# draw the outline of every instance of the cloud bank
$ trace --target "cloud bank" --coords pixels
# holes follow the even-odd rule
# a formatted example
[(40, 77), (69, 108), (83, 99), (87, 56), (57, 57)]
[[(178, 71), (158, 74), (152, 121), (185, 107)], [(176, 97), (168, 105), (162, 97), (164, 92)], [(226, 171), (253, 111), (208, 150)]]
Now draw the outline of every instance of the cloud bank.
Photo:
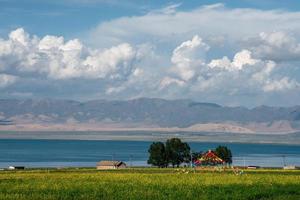
[(142, 16), (124, 17), (102, 23), (94, 29), (83, 39), (73, 39), (67, 40), (61, 36), (48, 35), (41, 37), (29, 34), (22, 28), (14, 29), (8, 36), (0, 38), (0, 83), (1, 97), (19, 97), (23, 94), (39, 97), (70, 98), (83, 99), (106, 98), (120, 98), (124, 99), (140, 97), (189, 98), (201, 101), (210, 101), (229, 105), (288, 104), (295, 104), (300, 98), (299, 88), (300, 74), (298, 65), (300, 61), (300, 45), (299, 41), (300, 31), (299, 21), (300, 13), (276, 10), (265, 11), (254, 9), (230, 9), (221, 4), (199, 7), (189, 11), (178, 11), (180, 5), (172, 5), (166, 8), (152, 11)]
[(228, 43), (235, 42), (251, 37), (255, 37), (259, 34), (264, 32), (269, 33), (273, 31), (291, 32), (299, 37), (300, 31), (299, 23), (300, 17), (300, 12), (293, 12), (282, 10), (264, 10), (244, 8), (228, 8), (222, 3), (198, 7), (192, 10), (184, 11), (180, 10), (180, 4), (172, 5), (162, 9), (149, 12), (141, 16), (137, 16), (123, 17), (105, 22), (101, 23), (96, 27), (90, 30), (88, 38), (92, 39), (91, 43), (100, 46), (109, 46), (112, 44), (117, 44), (122, 42), (139, 43), (144, 42), (145, 40), (164, 45), (171, 43), (179, 42), (192, 37), (197, 34), (203, 38), (208, 39), (217, 43), (222, 43), (226, 39)]

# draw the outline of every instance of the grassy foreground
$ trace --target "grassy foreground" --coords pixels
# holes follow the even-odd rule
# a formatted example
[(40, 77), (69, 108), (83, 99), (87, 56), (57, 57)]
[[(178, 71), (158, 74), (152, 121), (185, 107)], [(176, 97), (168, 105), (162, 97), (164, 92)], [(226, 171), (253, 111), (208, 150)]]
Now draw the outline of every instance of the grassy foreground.
[(284, 200), (291, 199), (300, 200), (300, 171), (264, 170), (245, 171), (242, 175), (236, 175), (231, 172), (212, 172), (180, 173), (173, 169), (131, 169), (111, 171), (98, 171), (89, 169), (67, 170), (37, 170), (15, 171), (4, 171), (0, 172), (0, 199), (11, 200), (27, 199), (31, 200), (40, 199), (123, 199), (203, 199), (280, 199)]

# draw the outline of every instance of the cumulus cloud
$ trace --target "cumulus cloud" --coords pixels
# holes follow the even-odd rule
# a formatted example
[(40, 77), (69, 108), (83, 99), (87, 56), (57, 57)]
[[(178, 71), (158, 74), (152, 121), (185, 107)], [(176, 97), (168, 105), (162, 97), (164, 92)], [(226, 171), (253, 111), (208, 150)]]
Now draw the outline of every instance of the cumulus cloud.
[[(299, 83), (295, 80), (284, 76), (279, 73), (276, 73), (275, 69), (277, 66), (275, 62), (270, 60), (266, 60), (254, 59), (251, 51), (247, 50), (243, 50), (237, 53), (236, 53), (232, 61), (226, 57), (224, 57), (221, 59), (212, 60), (207, 66), (213, 69), (221, 69), (226, 71), (216, 71), (215, 74), (219, 79), (224, 80), (220, 83), (226, 88), (227, 82), (235, 83), (236, 87), (235, 93), (238, 91), (243, 92), (243, 90), (262, 90), (265, 92), (278, 91), (282, 91), (295, 89), (299, 87)], [(226, 77), (226, 79), (223, 78)]]
[(267, 80), (265, 85), (263, 86), (263, 90), (269, 92), (275, 91), (288, 90), (298, 88), (300, 87), (300, 85), (297, 81), (293, 80), (291, 80), (287, 77), (283, 77), (282, 79), (278, 80)]
[[(190, 11), (177, 11), (179, 4), (151, 12), (143, 16), (126, 17), (102, 23), (98, 28), (92, 31), (94, 46), (88, 46), (78, 39), (65, 40), (65, 37), (49, 35), (42, 37), (31, 35), (21, 28), (11, 32), (7, 38), (0, 38), (0, 88), (13, 96), (17, 94), (31, 94), (33, 98), (38, 93), (42, 95), (62, 94), (71, 99), (76, 92), (78, 96), (86, 96), (86, 99), (93, 98), (130, 98), (141, 97), (190, 98), (203, 101), (215, 101), (219, 103), (236, 101), (242, 104), (248, 101), (252, 104), (258, 96), (264, 98), (263, 104), (269, 100), (273, 101), (275, 94), (281, 95), (281, 101), (285, 102), (282, 94), (286, 92), (299, 93), (299, 69), (295, 68), (291, 73), (290, 60), (299, 60), (299, 43), (297, 37), (297, 32), (300, 28), (288, 20), (300, 20), (300, 14), (283, 11), (269, 11), (263, 12), (253, 9), (229, 9), (220, 4), (210, 6), (206, 6)], [(279, 27), (280, 31), (269, 31), (275, 27)], [(286, 34), (288, 29), (293, 29), (293, 33)], [(243, 97), (248, 100), (238, 101)]]
[(66, 79), (75, 78), (98, 79), (121, 79), (131, 74), (134, 70), (133, 64), (136, 58), (136, 51), (130, 44), (125, 43), (105, 49), (91, 49), (85, 46), (77, 39), (70, 40), (65, 42), (63, 37), (51, 36), (47, 35), (41, 39), (35, 36), (32, 37), (21, 28), (20, 28), (11, 32), (7, 40), (3, 39), (0, 40), (0, 69), (3, 71), (13, 71), (33, 73), (37, 73), (52, 79)]
[(261, 32), (258, 37), (254, 37), (247, 40), (245, 45), (254, 52), (255, 56), (262, 59), (269, 59), (282, 62), (283, 61), (300, 60), (300, 44), (299, 42), (294, 36), (283, 31), (279, 31), (273, 32), (275, 31), (271, 32)]
[(171, 70), (181, 78), (182, 80), (187, 81), (191, 79), (195, 76), (196, 68), (202, 65), (204, 62), (203, 58), (205, 53), (209, 48), (209, 46), (203, 42), (201, 38), (197, 35), (190, 40), (184, 42), (180, 45), (174, 49), (171, 61), (174, 65)]
[(243, 50), (239, 52), (235, 54), (235, 55), (232, 62), (225, 56), (221, 59), (215, 59), (211, 61), (208, 65), (209, 67), (214, 68), (222, 68), (228, 70), (242, 70), (244, 66), (249, 65), (253, 65), (257, 63), (258, 61), (251, 56), (252, 53), (248, 50)]
[[(154, 95), (170, 98), (183, 97), (197, 99), (205, 97), (210, 101), (217, 99), (221, 102), (226, 99), (231, 100), (245, 97), (244, 101), (252, 97), (263, 96), (265, 101), (276, 101), (270, 94), (278, 92), (297, 92), (299, 88), (298, 84), (300, 77), (296, 64), (291, 64), (291, 61), (300, 61), (299, 51), (300, 27), (298, 21), (300, 21), (300, 12), (283, 10), (266, 10), (243, 8), (230, 8), (222, 4), (217, 4), (198, 7), (191, 10), (180, 10), (180, 4), (175, 4), (159, 10), (151, 11), (143, 15), (117, 18), (109, 21), (103, 22), (88, 32), (86, 41), (95, 46), (106, 47), (120, 43), (127, 42), (133, 45), (148, 42), (156, 47), (156, 53), (161, 57), (158, 63), (151, 65), (153, 69), (144, 71), (142, 79), (129, 78), (126, 88), (139, 88), (139, 94)], [(127, 91), (123, 85), (122, 90), (113, 90), (122, 92)], [(150, 78), (150, 74), (156, 76)]]
[[(277, 67), (276, 62), (269, 60), (262, 60), (254, 57), (252, 52), (250, 50), (244, 49), (236, 53), (231, 60), (226, 56), (220, 59), (214, 59), (210, 61), (205, 60), (203, 54), (209, 49), (199, 36), (196, 36), (191, 40), (184, 42), (174, 49), (171, 61), (176, 65), (171, 66), (171, 72), (176, 72), (174, 78), (174, 73), (170, 73), (168, 76), (164, 77), (160, 83), (160, 90), (167, 89), (170, 85), (178, 87), (178, 93), (188, 91), (189, 94), (194, 94), (199, 92), (204, 93), (228, 95), (233, 96), (248, 92), (253, 93), (257, 93), (292, 90), (299, 88), (299, 83), (295, 80), (276, 72)], [(194, 55), (202, 55), (200, 58)]]

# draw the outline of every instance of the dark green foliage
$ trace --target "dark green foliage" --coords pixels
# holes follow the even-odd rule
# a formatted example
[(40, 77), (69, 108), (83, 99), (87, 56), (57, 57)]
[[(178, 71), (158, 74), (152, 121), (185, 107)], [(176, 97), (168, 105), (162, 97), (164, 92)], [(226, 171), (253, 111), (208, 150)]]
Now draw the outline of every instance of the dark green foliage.
[(173, 138), (168, 140), (167, 139), (166, 144), (165, 144), (161, 142), (154, 142), (150, 145), (149, 150), (148, 149), (149, 155), (148, 164), (152, 164), (154, 166), (163, 167), (167, 167), (170, 163), (173, 167), (175, 166), (179, 167), (180, 164), (185, 163), (189, 163), (190, 161), (190, 148), (188, 144), (184, 142), (183, 142), (178, 138)]
[(148, 151), (150, 155), (149, 154), (148, 164), (150, 164), (154, 166), (162, 167), (166, 167), (167, 166), (166, 157), (165, 145), (161, 142), (153, 142), (150, 146), (150, 147)]
[(203, 153), (204, 152), (192, 152), (192, 158), (193, 162), (200, 158), (201, 158), (201, 157)]
[(184, 162), (187, 163), (190, 161), (190, 148), (188, 144), (183, 142), (178, 138), (173, 138), (166, 141), (166, 154), (168, 163), (172, 165), (173, 167), (176, 166), (178, 167), (180, 164)]
[(225, 146), (218, 146), (215, 150), (215, 152), (219, 158), (220, 158), (226, 162), (227, 164), (231, 164), (232, 162), (232, 154), (230, 149)]

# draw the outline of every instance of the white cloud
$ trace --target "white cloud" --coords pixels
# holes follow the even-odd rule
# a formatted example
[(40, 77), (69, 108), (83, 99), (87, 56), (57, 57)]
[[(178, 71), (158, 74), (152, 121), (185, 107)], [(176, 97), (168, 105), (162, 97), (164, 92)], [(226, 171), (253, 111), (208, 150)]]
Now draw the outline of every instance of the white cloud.
[[(251, 78), (253, 78), (255, 80), (259, 82), (263, 82), (264, 80), (268, 79), (271, 74), (276, 66), (276, 63), (273, 61), (268, 61), (264, 63), (263, 62), (263, 67), (258, 71), (254, 73), (253, 74)], [(261, 60), (260, 63), (262, 63)]]
[(221, 68), (229, 70), (242, 70), (244, 66), (249, 65), (253, 65), (259, 61), (255, 59), (254, 59), (251, 54), (253, 54), (248, 50), (243, 50), (239, 52), (235, 54), (235, 55), (232, 62), (225, 56), (221, 59), (215, 59), (211, 61), (208, 65), (209, 67), (214, 68)]
[[(287, 34), (283, 31), (269, 32), (271, 26), (267, 24), (265, 32), (261, 32), (262, 28), (255, 27), (246, 34), (242, 35), (238, 31), (244, 32), (243, 28), (246, 22), (254, 23), (254, 19), (261, 19), (262, 15), (258, 10), (248, 9), (228, 9), (221, 5), (208, 6), (187, 12), (176, 11), (178, 5), (163, 10), (152, 12), (144, 16), (123, 18), (102, 24), (95, 41), (97, 44), (97, 37), (101, 35), (101, 41), (107, 41), (107, 48), (90, 48), (77, 39), (65, 41), (64, 37), (47, 35), (43, 37), (31, 36), (22, 29), (18, 29), (10, 33), (7, 39), (0, 38), (0, 86), (2, 90), (14, 87), (6, 87), (15, 83), (17, 90), (11, 89), (11, 97), (15, 94), (32, 94), (33, 98), (38, 90), (41, 93), (47, 93), (50, 86), (52, 91), (63, 93), (70, 91), (70, 93), (84, 92), (76, 96), (85, 95), (94, 98), (130, 98), (139, 97), (190, 98), (203, 101), (214, 101), (218, 99), (217, 103), (236, 101), (245, 96), (253, 101), (257, 96), (270, 97), (274, 94), (281, 94), (287, 91), (295, 93), (299, 92), (299, 69), (295, 69), (293, 74), (288, 66), (279, 61), (287, 62), (289, 58), (297, 59), (299, 48), (297, 37)], [(271, 21), (275, 18), (287, 22), (283, 18), (298, 18), (298, 14), (279, 11), (268, 11), (263, 14)], [(229, 17), (236, 17), (241, 26), (236, 25), (223, 27), (227, 23), (235, 21)], [(244, 37), (248, 38), (240, 49), (238, 44), (232, 49), (231, 43), (239, 44), (239, 40)], [(211, 17), (216, 20), (223, 20), (225, 24), (218, 21), (211, 27)], [(118, 26), (129, 21), (128, 27)], [(213, 29), (218, 26), (221, 33)], [(222, 43), (226, 47), (221, 51), (222, 45), (218, 43)], [(255, 12), (260, 17), (252, 16)], [(278, 27), (284, 27), (280, 22)], [(294, 30), (299, 30), (294, 25)], [(136, 26), (131, 25), (134, 21)], [(107, 40), (107, 36), (112, 38)]]
[(211, 62), (207, 65), (211, 68), (222, 68), (227, 70), (231, 70), (234, 69), (232, 66), (231, 60), (226, 56), (222, 57), (224, 58), (219, 59), (215, 59), (211, 60)]
[(291, 61), (300, 60), (300, 44), (298, 39), (290, 33), (292, 31), (272, 31), (270, 32), (261, 32), (258, 36), (249, 38), (244, 41), (244, 45), (252, 51), (255, 57), (263, 59), (267, 59), (272, 60), (279, 62), (287, 62)]
[(171, 61), (174, 65), (171, 70), (182, 79), (182, 80), (187, 81), (191, 79), (195, 76), (196, 70), (197, 67), (201, 66), (204, 62), (203, 58), (205, 54), (205, 53), (209, 48), (209, 46), (203, 42), (201, 38), (197, 35), (190, 40), (184, 42), (180, 45), (174, 49)]
[(133, 75), (136, 76), (141, 76), (143, 74), (143, 70), (139, 68), (137, 68), (133, 71)]
[(264, 10), (244, 8), (228, 8), (222, 4), (218, 4), (200, 7), (190, 10), (180, 11), (177, 4), (160, 10), (160, 12), (150, 12), (144, 15), (136, 16), (124, 17), (100, 23), (96, 28), (92, 29), (89, 33), (90, 43), (94, 45), (103, 46), (108, 46), (122, 42), (141, 43), (152, 41), (157, 44), (174, 43), (197, 34), (201, 35), (202, 38), (206, 39), (214, 37), (225, 38), (230, 41), (236, 42), (247, 37), (254, 36), (262, 32), (281, 31), (300, 33), (300, 27), (298, 22), (300, 21), (300, 12), (293, 12), (281, 10)]
[(176, 3), (178, 4), (173, 4), (165, 7), (161, 9), (155, 10), (150, 12), (149, 14), (166, 14), (168, 15), (177, 13), (176, 12), (178, 7), (179, 8), (181, 5), (181, 3)]
[(112, 95), (116, 93), (120, 93), (122, 91), (126, 89), (127, 88), (123, 86), (119, 86), (117, 87), (108, 87), (105, 92), (107, 95)]
[[(182, 44), (175, 48), (171, 61), (174, 65), (172, 66), (168, 76), (164, 77), (160, 83), (160, 90), (168, 88), (167, 86), (172, 85), (172, 89), (176, 86), (178, 87), (178, 91), (186, 92), (190, 95), (201, 93), (208, 93), (211, 95), (215, 95), (219, 94), (233, 96), (247, 92), (259, 94), (259, 93), (292, 90), (299, 88), (299, 83), (295, 80), (282, 75), (276, 71), (277, 67), (275, 61), (257, 59), (253, 58), (253, 54), (250, 50), (244, 49), (236, 53), (231, 60), (226, 56), (220, 59), (214, 59), (208, 62), (203, 59), (208, 48), (199, 37), (194, 37), (193, 39), (182, 43)], [(177, 78), (173, 78), (175, 70)], [(194, 55), (202, 55), (200, 58)]]
[(46, 50), (44, 51), (48, 51), (52, 49), (55, 51), (55, 50), (60, 48), (64, 43), (64, 39), (63, 37), (59, 37), (47, 35), (48, 36), (43, 37), (40, 41), (38, 45), (38, 49), (42, 50), (40, 51)]
[(268, 80), (264, 86), (263, 89), (264, 91), (269, 92), (277, 91), (288, 90), (298, 88), (300, 87), (300, 85), (297, 81), (293, 80), (291, 80), (287, 77), (283, 77), (282, 79), (278, 80), (274, 80), (272, 81)]
[(244, 67), (242, 66), (249, 65), (253, 65), (257, 63), (258, 61), (252, 58), (251, 53), (251, 52), (247, 50), (243, 50), (239, 52), (234, 56), (234, 58), (232, 64), (232, 66), (236, 68), (241, 70)]
[(0, 88), (3, 88), (8, 86), (11, 85), (16, 82), (17, 78), (18, 77), (6, 74), (0, 74)]
[(102, 78), (107, 77), (112, 78), (117, 78), (120, 76), (127, 76), (132, 73), (132, 62), (134, 61), (136, 53), (134, 49), (128, 44), (123, 44), (116, 46), (101, 52), (96, 52), (90, 56), (87, 57), (83, 64), (86, 69), (86, 75), (90, 77)]
[(160, 89), (163, 89), (168, 86), (172, 84), (175, 84), (179, 86), (184, 86), (185, 84), (185, 82), (181, 80), (170, 77), (166, 76), (168, 77), (165, 77), (161, 80), (160, 85)]
[(136, 50), (130, 45), (126, 43), (115, 46), (108, 49), (91, 49), (85, 46), (77, 39), (70, 40), (65, 42), (63, 37), (50, 36), (46, 36), (41, 39), (35, 36), (32, 37), (21, 28), (20, 28), (10, 33), (8, 40), (0, 39), (0, 58), (1, 62), (0, 69), (3, 71), (13, 71), (38, 73), (46, 76), (52, 79), (66, 79), (75, 78), (98, 79), (102, 79), (106, 78), (111, 79), (120, 79), (125, 78), (131, 74), (134, 70), (133, 64), (136, 58)]
[[(155, 48), (156, 53), (159, 57), (159, 61), (152, 65), (152, 69), (144, 71), (141, 79), (130, 77), (126, 85), (127, 89), (121, 89), (123, 94), (131, 88), (138, 88), (138, 94), (155, 95), (174, 98), (183, 96), (196, 99), (205, 96), (208, 100), (221, 99), (237, 99), (242, 96), (267, 96), (274, 92), (298, 91), (299, 69), (291, 73), (291, 65), (296, 68), (296, 64), (290, 64), (291, 59), (300, 61), (299, 50), (300, 26), (300, 12), (293, 12), (285, 10), (266, 10), (243, 8), (229, 8), (222, 4), (217, 4), (199, 7), (191, 10), (180, 10), (180, 4), (175, 4), (159, 10), (151, 11), (143, 15), (123, 17), (100, 23), (97, 27), (89, 31), (85, 41), (97, 47), (107, 47), (124, 42), (132, 44), (151, 43)], [(273, 97), (270, 101), (276, 101)]]
[(19, 43), (24, 46), (27, 46), (29, 42), (29, 35), (24, 31), (25, 30), (20, 28), (13, 31), (9, 34), (9, 39), (12, 41)]

